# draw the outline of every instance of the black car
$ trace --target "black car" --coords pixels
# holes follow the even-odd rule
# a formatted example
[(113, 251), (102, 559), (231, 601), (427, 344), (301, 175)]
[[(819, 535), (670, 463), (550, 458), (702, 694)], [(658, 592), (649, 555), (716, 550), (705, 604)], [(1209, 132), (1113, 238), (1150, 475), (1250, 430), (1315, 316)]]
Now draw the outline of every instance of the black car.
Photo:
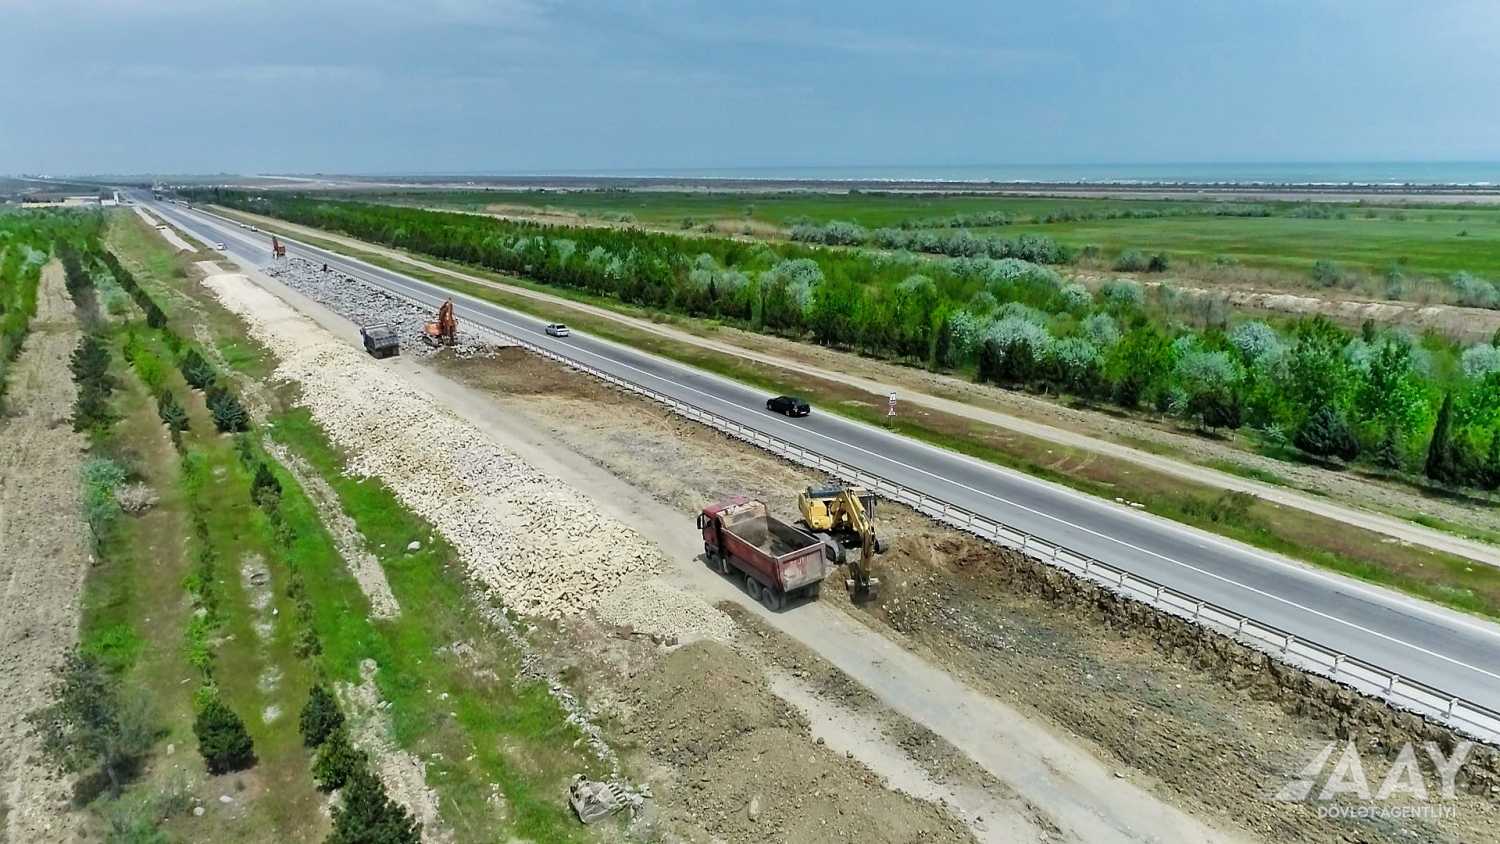
[(766, 406), (768, 411), (776, 412), (791, 417), (804, 417), (810, 414), (810, 407), (805, 400), (791, 396), (778, 396), (767, 401)]

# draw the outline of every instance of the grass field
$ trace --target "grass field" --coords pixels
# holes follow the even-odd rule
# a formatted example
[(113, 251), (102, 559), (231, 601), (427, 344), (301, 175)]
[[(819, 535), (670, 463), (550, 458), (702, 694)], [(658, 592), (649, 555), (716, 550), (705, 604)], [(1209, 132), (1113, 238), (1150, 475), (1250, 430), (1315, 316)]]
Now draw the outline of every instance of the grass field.
[[(1447, 275), (1462, 269), (1482, 276), (1500, 275), (1500, 207), (1428, 207), (1328, 205), (1331, 218), (1297, 216), (1303, 203), (1245, 203), (1270, 209), (1271, 217), (1228, 217), (1206, 213), (1224, 203), (1171, 200), (1137, 200), (857, 194), (746, 194), (601, 191), (570, 193), (475, 191), (362, 193), (350, 198), (474, 211), (519, 206), (609, 220), (626, 215), (641, 224), (670, 227), (747, 219), (785, 229), (797, 220), (847, 220), (871, 228), (966, 214), (1005, 213), (1014, 219), (1014, 224), (972, 231), (1012, 236), (1024, 232), (1045, 233), (1072, 247), (1098, 246), (1107, 257), (1126, 249), (1169, 252), (1175, 259), (1208, 261), (1226, 255), (1245, 265), (1306, 272), (1316, 260), (1330, 260), (1376, 274), (1395, 264), (1414, 275)], [(1173, 214), (1167, 217), (1100, 219), (1037, 224), (1035, 217), (1061, 212), (1088, 215), (1107, 215), (1131, 210)]]

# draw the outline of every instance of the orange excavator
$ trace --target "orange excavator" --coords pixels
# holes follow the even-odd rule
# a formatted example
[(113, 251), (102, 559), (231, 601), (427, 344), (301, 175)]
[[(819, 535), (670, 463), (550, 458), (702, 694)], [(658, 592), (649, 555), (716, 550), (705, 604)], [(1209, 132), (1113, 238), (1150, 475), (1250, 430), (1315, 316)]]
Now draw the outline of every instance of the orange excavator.
[(435, 346), (453, 346), (457, 343), (458, 324), (454, 315), (453, 302), (449, 298), (438, 310), (435, 321), (424, 323), (424, 338), (429, 345)]
[(273, 258), (286, 258), (286, 248), (284, 244), (280, 242), (274, 234), (272, 237), (272, 248)]

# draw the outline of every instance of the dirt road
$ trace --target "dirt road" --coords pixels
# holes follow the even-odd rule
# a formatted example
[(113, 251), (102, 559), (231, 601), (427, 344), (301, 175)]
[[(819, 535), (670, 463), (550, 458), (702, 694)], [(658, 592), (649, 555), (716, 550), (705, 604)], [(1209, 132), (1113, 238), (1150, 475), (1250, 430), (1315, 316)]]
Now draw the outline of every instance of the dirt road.
[[(1203, 823), (1103, 763), (1086, 749), (829, 606), (811, 605), (793, 613), (766, 615), (729, 582), (708, 571), (699, 560), (700, 542), (684, 514), (590, 462), (482, 392), (446, 379), (414, 358), (404, 356), (378, 364), (385, 377), (431, 396), (433, 405), (444, 408), (545, 476), (583, 493), (601, 513), (655, 541), (669, 567), (662, 574), (666, 582), (698, 600), (738, 602), (780, 632), (800, 642), (866, 688), (885, 707), (961, 749), (1013, 795), (993, 801), (986, 824), (1035, 838), (1047, 833), (1075, 841), (1239, 840), (1241, 834)], [(351, 347), (357, 334), (353, 327), (301, 296), (266, 280), (257, 281), (333, 330)], [(257, 320), (280, 331), (289, 317), (262, 313)], [(309, 357), (330, 366), (332, 352), (308, 349)], [(882, 753), (900, 753), (887, 747), (868, 756), (877, 765)], [(751, 756), (765, 756), (771, 745), (761, 745)], [(390, 434), (371, 431), (369, 436), (384, 442)], [(653, 755), (670, 754), (670, 743)]]
[[(1247, 492), (1262, 499), (1409, 542), (1500, 567), (1500, 548), (1368, 509), (1352, 506), (1283, 486), (1266, 483), (1153, 452), (1034, 418), (936, 394), (973, 395), (976, 386), (952, 377), (903, 372), (900, 368), (846, 354), (817, 349), (817, 359), (811, 362), (805, 353), (789, 352), (787, 343), (757, 337), (755, 342), (760, 351), (560, 297), (457, 272), (388, 248), (257, 215), (235, 214), (258, 222), (262, 227), (320, 239), (398, 260), (414, 267), (609, 320), (675, 341), (810, 376), (827, 377), (833, 372), (843, 383), (878, 396), (894, 392), (905, 402), (1142, 466), (1155, 471), (1219, 489)], [(1333, 488), (1356, 495), (1353, 499), (1393, 500), (1400, 508), (1422, 512), (1438, 509), (1450, 520), (1465, 521), (1466, 512), (1419, 496), (1352, 480), (1344, 474)], [(1301, 475), (1330, 474), (1321, 470), (1258, 458), (1239, 450), (1225, 449), (1222, 457), (1280, 472), (1295, 472)], [(986, 399), (1010, 401), (1003, 391), (985, 389)], [(1083, 415), (1075, 412), (1057, 415), (1072, 417)]]
[(77, 319), (64, 286), (61, 264), (55, 261), (43, 268), (37, 313), (19, 359), (10, 373), (9, 418), (0, 419), (0, 598), (0, 776), (0, 818), (12, 844), (72, 840), (77, 833), (77, 819), (67, 813), (68, 784), (52, 776), (30, 758), (37, 746), (28, 736), (24, 716), (44, 703), (51, 668), (76, 641), (82, 584), (90, 559), (81, 513), (79, 471), (86, 439), (72, 431), (68, 420), (76, 393), (67, 362), (80, 337)]

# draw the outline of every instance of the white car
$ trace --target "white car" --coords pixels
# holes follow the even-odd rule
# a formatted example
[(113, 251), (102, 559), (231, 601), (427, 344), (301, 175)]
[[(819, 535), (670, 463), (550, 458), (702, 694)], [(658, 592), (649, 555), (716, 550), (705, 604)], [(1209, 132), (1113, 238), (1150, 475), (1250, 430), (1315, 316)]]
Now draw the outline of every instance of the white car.
[(224, 242), (215, 242), (214, 249), (218, 251), (227, 251), (226, 246)]
[(558, 323), (548, 324), (545, 328), (545, 333), (554, 337), (566, 337), (570, 336), (570, 330), (566, 325)]

